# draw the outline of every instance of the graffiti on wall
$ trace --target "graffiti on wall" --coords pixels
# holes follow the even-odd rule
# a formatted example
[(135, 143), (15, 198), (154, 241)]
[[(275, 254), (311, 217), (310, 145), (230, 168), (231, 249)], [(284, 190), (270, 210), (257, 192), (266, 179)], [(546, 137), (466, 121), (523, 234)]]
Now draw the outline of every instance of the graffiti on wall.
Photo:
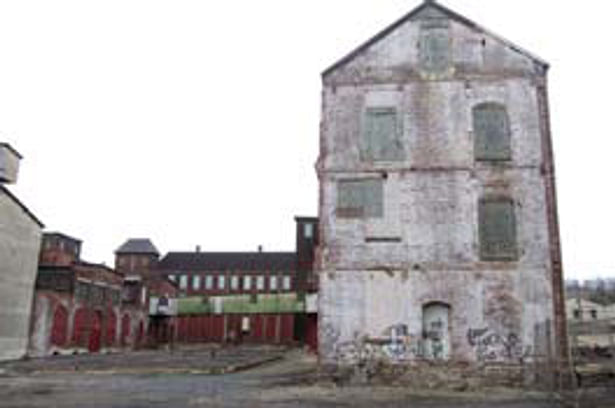
[(362, 362), (378, 360), (388, 361), (397, 363), (420, 358), (426, 358), (430, 356), (430, 352), (426, 350), (424, 338), (409, 334), (408, 327), (404, 324), (397, 324), (387, 328), (383, 331), (381, 336), (375, 337), (363, 336), (355, 335), (353, 340), (341, 342), (337, 343), (334, 348), (334, 356), (341, 362)]
[(524, 346), (519, 336), (513, 332), (509, 332), (505, 334), (499, 333), (488, 328), (478, 328), (474, 329), (469, 329), (467, 333), (467, 340), (469, 345), (474, 348), (476, 355), (478, 361), (486, 362), (495, 361), (511, 361), (511, 360), (523, 362), (524, 359), (530, 356), (531, 352), (531, 346)]

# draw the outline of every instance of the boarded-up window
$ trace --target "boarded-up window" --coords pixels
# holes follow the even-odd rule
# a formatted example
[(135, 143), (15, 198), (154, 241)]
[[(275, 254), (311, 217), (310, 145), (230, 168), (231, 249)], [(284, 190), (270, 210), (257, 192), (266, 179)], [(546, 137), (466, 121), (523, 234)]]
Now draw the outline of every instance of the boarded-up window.
[(505, 107), (501, 105), (493, 103), (484, 103), (473, 108), (473, 124), (475, 143), (475, 159), (485, 161), (493, 160), (494, 161), (511, 159), (511, 143), (509, 123), (507, 111)]
[(446, 72), (449, 68), (451, 64), (451, 43), (448, 20), (435, 18), (426, 20), (422, 23), (419, 44), (419, 60), (421, 69), (426, 72), (438, 74)]
[(400, 138), (400, 132), (397, 115), (395, 108), (387, 107), (381, 108), (368, 108), (365, 112), (363, 123), (363, 128), (361, 146), (361, 159), (371, 161), (396, 161), (403, 160), (405, 156), (402, 144)]
[(507, 198), (491, 198), (487, 199), (482, 199), (479, 203), (479, 222), (480, 256), (481, 260), (492, 261), (511, 261), (517, 259), (516, 221), (513, 201)]
[(368, 179), (364, 180), (342, 180), (338, 182), (337, 212), (337, 216), (343, 218), (379, 218), (383, 216), (383, 181), (380, 179)]

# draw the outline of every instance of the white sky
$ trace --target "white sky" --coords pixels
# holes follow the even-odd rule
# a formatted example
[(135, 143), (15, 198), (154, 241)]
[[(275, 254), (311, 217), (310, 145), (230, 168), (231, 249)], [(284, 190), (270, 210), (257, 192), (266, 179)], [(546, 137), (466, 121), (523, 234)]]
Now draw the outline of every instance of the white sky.
[[(150, 237), (162, 252), (193, 249), (198, 243), (205, 250), (255, 250), (260, 243), (267, 250), (294, 250), (294, 215), (317, 215), (317, 180), (313, 165), (317, 157), (320, 103), (320, 72), (380, 30), (419, 4), (418, 0), (205, 1), (177, 0), (0, 0), (0, 139), (12, 143), (23, 155), (20, 178), (13, 190), (50, 229), (82, 238), (84, 260), (112, 263), (112, 253), (127, 237)], [(550, 62), (550, 91), (564, 257), (567, 277), (615, 276), (615, 262), (611, 256), (615, 194), (610, 188), (615, 162), (612, 117), (615, 63), (612, 44), (615, 33), (610, 2), (593, 0), (585, 3), (545, 1), (442, 0), (444, 4)]]

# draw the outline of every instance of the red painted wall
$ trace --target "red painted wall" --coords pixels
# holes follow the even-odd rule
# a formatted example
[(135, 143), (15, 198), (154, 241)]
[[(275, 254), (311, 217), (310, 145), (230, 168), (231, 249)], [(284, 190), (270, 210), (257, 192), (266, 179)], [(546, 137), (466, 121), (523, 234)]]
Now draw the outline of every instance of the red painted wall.
[[(277, 343), (276, 333), (279, 333), (279, 343), (293, 342), (294, 314), (256, 314), (244, 315), (238, 314), (216, 315), (206, 314), (208, 315), (184, 316), (177, 317), (177, 341), (182, 342), (220, 342), (225, 340), (233, 341), (231, 332), (234, 332), (235, 340), (244, 342)], [(250, 317), (250, 331), (246, 334), (241, 332), (242, 317)], [(224, 331), (225, 318), (226, 320), (226, 339)]]
[(117, 319), (116, 315), (113, 310), (109, 310), (107, 315), (106, 334), (106, 340), (105, 344), (108, 346), (113, 346), (116, 342), (116, 331)]
[(82, 345), (85, 340), (85, 338), (87, 331), (87, 327), (88, 313), (87, 309), (83, 308), (79, 308), (74, 314), (73, 323), (73, 331), (72, 340), (75, 345)]

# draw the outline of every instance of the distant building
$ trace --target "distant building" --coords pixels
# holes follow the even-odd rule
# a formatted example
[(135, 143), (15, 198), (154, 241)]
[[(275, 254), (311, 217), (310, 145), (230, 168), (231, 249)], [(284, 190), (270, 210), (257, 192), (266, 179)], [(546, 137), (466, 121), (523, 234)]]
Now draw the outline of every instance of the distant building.
[(579, 297), (569, 297), (566, 301), (566, 313), (568, 321), (570, 343), (573, 348), (573, 353), (577, 353), (587, 348), (592, 349), (595, 347), (607, 347), (615, 351), (615, 304), (603, 305)]
[(574, 298), (568, 298), (566, 301), (566, 313), (567, 319), (577, 322), (582, 321), (592, 321), (614, 319), (615, 321), (615, 304), (611, 305), (603, 305), (581, 298), (578, 299)]
[(32, 213), (8, 188), (6, 184), (16, 183), (21, 155), (6, 143), (0, 143), (0, 360), (18, 359), (24, 356), (27, 351), (29, 327), (41, 234), (43, 225)]
[(127, 276), (137, 275), (140, 276), (149, 276), (149, 271), (156, 267), (159, 257), (159, 252), (152, 242), (148, 239), (133, 238), (128, 240), (115, 251), (115, 267), (117, 271), (122, 273)]
[[(166, 326), (172, 325), (176, 340), (182, 342), (208, 342), (237, 341), (279, 343), (304, 342), (316, 349), (316, 298), (317, 284), (313, 272), (314, 249), (318, 241), (318, 219), (311, 217), (296, 217), (296, 242), (297, 248), (295, 252), (267, 252), (260, 249), (254, 252), (203, 252), (198, 248), (193, 252), (169, 252), (156, 263), (157, 251), (148, 240), (129, 240), (116, 251), (116, 266), (150, 281), (157, 276), (163, 281), (167, 278), (175, 283), (179, 298), (176, 306), (167, 310), (178, 315), (177, 324), (170, 321)], [(153, 318), (153, 312), (161, 309), (160, 299), (166, 302), (160, 289), (158, 295), (150, 305), (151, 333), (166, 330), (161, 318)], [(145, 269), (146, 264), (152, 267)]]
[[(178, 287), (176, 283), (158, 273), (159, 265), (159, 251), (149, 239), (141, 238), (130, 238), (115, 251), (115, 261), (116, 269), (125, 275), (123, 302), (126, 310), (132, 310), (134, 316), (124, 315), (122, 323), (123, 327), (129, 327), (132, 332), (137, 334), (137, 338), (147, 338), (146, 342), (151, 345), (159, 345), (174, 342), (177, 333), (176, 324)], [(144, 321), (149, 322), (144, 325)], [(143, 310), (146, 305), (147, 309)]]

